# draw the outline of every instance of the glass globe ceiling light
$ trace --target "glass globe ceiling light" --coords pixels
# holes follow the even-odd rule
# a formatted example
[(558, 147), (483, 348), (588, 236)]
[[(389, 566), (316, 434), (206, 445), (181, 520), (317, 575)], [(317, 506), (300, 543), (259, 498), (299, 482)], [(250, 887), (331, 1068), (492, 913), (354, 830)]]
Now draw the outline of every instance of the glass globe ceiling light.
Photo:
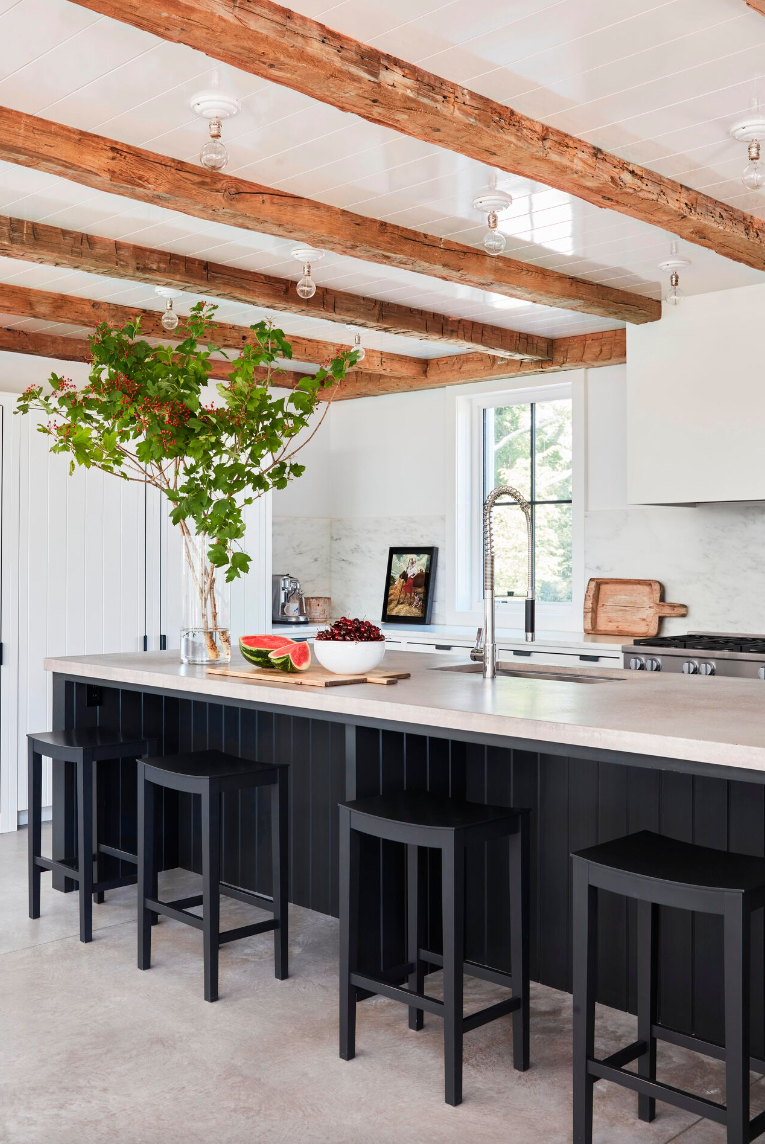
[(220, 86), (219, 76), (217, 70), (213, 74), (211, 87), (192, 95), (189, 105), (194, 113), (209, 122), (209, 138), (200, 151), (200, 162), (206, 169), (217, 172), (223, 170), (228, 162), (228, 154), (221, 140), (223, 119), (236, 115), (241, 110), (239, 100)]
[(679, 287), (679, 271), (691, 265), (690, 260), (682, 257), (678, 254), (677, 242), (672, 241), (670, 258), (661, 262), (659, 268), (670, 275), (670, 286), (664, 300), (671, 305), (678, 305), (685, 296)]
[(291, 256), (303, 264), (303, 277), (298, 281), (296, 289), (299, 296), (306, 301), (316, 294), (316, 285), (312, 277), (312, 264), (321, 260), (326, 252), (310, 247), (300, 247), (291, 250)]
[(484, 248), (489, 255), (496, 256), (502, 253), (507, 245), (505, 237), (498, 228), (498, 214), (508, 208), (512, 203), (512, 196), (498, 186), (497, 173), (493, 172), (487, 186), (480, 191), (473, 199), (473, 207), (487, 215), (487, 221), (488, 231), (483, 240)]
[(361, 335), (358, 330), (355, 330), (354, 327), (349, 326), (348, 328), (354, 336), (353, 352), (356, 354), (356, 364), (362, 363), (366, 356), (366, 352), (364, 347), (361, 342)]
[(765, 114), (760, 110), (759, 102), (755, 97), (752, 101), (751, 109), (749, 113), (730, 127), (729, 133), (736, 141), (748, 143), (748, 161), (742, 172), (741, 181), (745, 188), (749, 190), (756, 190), (765, 186), (765, 167), (761, 161), (761, 144), (765, 137)]
[(179, 323), (179, 315), (174, 311), (173, 300), (181, 296), (181, 292), (170, 288), (160, 286), (155, 288), (156, 294), (160, 297), (166, 299), (166, 308), (161, 319), (161, 324), (166, 331), (171, 332), (176, 329)]

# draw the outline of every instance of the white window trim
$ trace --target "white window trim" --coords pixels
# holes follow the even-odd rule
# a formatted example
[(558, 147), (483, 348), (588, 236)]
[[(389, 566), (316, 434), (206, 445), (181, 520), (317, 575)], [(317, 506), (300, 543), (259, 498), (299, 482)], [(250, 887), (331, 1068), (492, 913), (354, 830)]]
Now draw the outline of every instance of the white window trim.
[[(567, 373), (565, 382), (559, 373), (549, 380), (536, 379), (530, 386), (527, 379), (501, 379), (455, 390), (448, 395), (446, 430), (447, 481), (452, 494), (448, 499), (447, 536), (449, 550), (456, 555), (448, 568), (446, 622), (451, 625), (472, 626), (482, 623), (482, 568), (483, 409), (489, 406), (570, 397), (572, 402), (573, 469), (572, 474), (573, 524), (572, 557), (572, 603), (536, 603), (537, 630), (549, 632), (581, 632), (584, 589), (584, 530), (586, 483), (586, 440), (585, 431), (587, 408), (586, 369)], [(507, 630), (524, 630), (524, 604), (522, 599), (497, 601), (497, 627)]]

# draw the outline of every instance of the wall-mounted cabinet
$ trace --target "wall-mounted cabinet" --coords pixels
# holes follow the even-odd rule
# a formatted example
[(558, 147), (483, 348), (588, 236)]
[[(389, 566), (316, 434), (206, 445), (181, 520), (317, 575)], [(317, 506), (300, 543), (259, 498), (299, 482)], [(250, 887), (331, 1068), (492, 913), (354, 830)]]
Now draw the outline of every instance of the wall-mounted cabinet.
[(762, 463), (762, 439), (765, 422), (765, 387), (758, 359), (758, 340), (765, 318), (765, 284), (685, 298), (679, 307), (665, 307), (661, 321), (627, 328), (628, 439), (628, 500), (633, 505), (765, 500), (765, 467)]

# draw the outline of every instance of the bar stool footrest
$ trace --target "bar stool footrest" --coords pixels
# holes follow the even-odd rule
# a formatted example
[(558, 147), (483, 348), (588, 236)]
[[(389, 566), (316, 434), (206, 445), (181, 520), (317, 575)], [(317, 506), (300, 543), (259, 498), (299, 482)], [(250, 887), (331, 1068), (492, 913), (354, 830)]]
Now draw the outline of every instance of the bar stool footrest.
[[(656, 1023), (651, 1029), (651, 1036), (655, 1038), (698, 1053), (720, 1061), (725, 1061), (725, 1051), (724, 1046), (682, 1033)], [(750, 1071), (760, 1074), (765, 1076), (765, 1060), (750, 1056)]]
[(136, 854), (126, 851), (122, 849), (105, 844), (98, 844), (98, 853), (102, 854), (136, 865), (138, 860)]
[(353, 972), (350, 975), (350, 983), (355, 987), (375, 993), (417, 1008), (440, 1015), (442, 1015), (444, 1004), (442, 1000), (401, 987), (390, 984), (383, 979)]
[[(627, 1088), (639, 1094), (671, 1104), (695, 1115), (725, 1125), (727, 1118), (726, 1106), (692, 1094), (661, 1082), (642, 1077), (618, 1067), (608, 1064), (606, 1060), (587, 1058), (587, 1072), (597, 1080), (607, 1080)], [(621, 1054), (612, 1054), (608, 1061)], [(633, 1049), (634, 1045), (628, 1048)]]
[(463, 1033), (470, 1032), (484, 1025), (520, 1009), (521, 1005), (521, 998), (513, 997), (504, 1000), (487, 1007), (463, 1018), (462, 1025)]
[(226, 944), (233, 941), (252, 936), (277, 929), (279, 926), (279, 920), (273, 918), (259, 922), (235, 928), (227, 931), (223, 931), (219, 933), (218, 941), (220, 945)]
[[(513, 988), (513, 975), (475, 961), (465, 960), (463, 964), (463, 971), (466, 975), (508, 988)], [(420, 948), (419, 953), (420, 959), (438, 967), (443, 967), (443, 955)]]
[(162, 902), (156, 899), (146, 898), (144, 903), (146, 909), (152, 912), (159, 913), (163, 915), (192, 926), (202, 931), (203, 925), (203, 919), (199, 916), (189, 913), (186, 909), (175, 908), (172, 904)]
[(48, 871), (60, 871), (64, 873), (75, 880), (79, 881), (80, 876), (77, 859), (73, 858), (55, 860), (44, 856), (36, 856), (34, 860), (35, 864)]
[(265, 902), (273, 904), (273, 896), (235, 886), (228, 883), (220, 882), (220, 893), (226, 896), (246, 903), (255, 905), (260, 908), (264, 908), (260, 903)]

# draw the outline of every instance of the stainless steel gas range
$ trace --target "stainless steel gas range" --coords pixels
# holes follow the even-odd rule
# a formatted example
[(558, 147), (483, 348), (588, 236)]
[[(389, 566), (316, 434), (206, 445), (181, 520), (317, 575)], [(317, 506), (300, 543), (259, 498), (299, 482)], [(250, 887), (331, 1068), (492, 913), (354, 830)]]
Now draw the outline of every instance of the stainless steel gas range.
[(692, 675), (718, 676), (765, 681), (765, 636), (721, 633), (691, 632), (686, 634), (636, 640), (622, 647), (624, 667), (633, 670), (659, 671)]

